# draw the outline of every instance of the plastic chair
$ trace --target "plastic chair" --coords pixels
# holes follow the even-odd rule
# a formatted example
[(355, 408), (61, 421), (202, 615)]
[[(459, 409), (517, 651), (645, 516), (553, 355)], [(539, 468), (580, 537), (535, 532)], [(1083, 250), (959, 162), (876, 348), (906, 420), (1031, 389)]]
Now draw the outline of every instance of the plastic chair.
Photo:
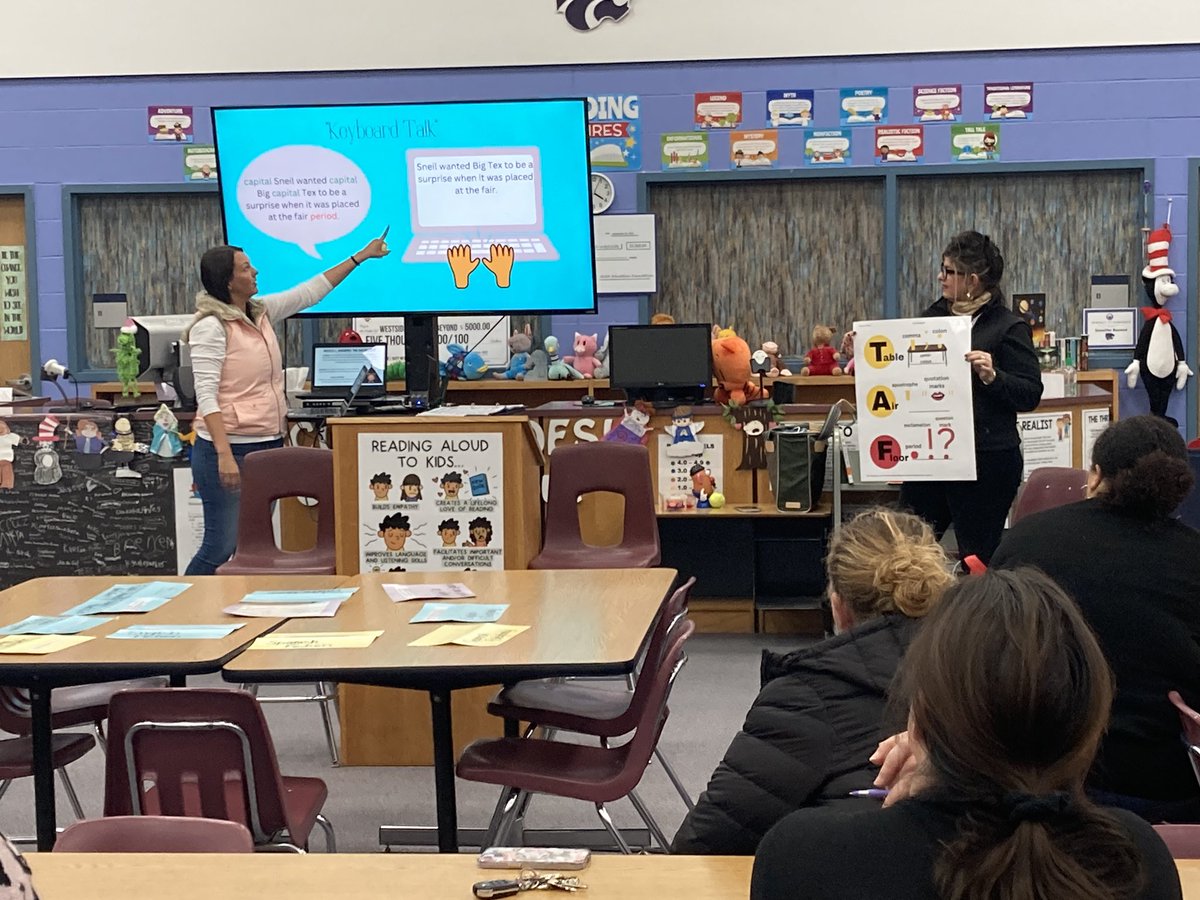
[[(281, 574), (336, 574), (333, 480), (333, 452), (327, 449), (292, 447), (283, 447), (253, 452), (242, 461), (242, 485), (239, 510), (237, 545), (233, 557), (217, 569), (217, 575)], [(318, 531), (315, 547), (302, 551), (287, 551), (276, 547), (272, 523), (273, 503), (288, 497), (306, 497), (316, 499), (318, 506)]]
[(162, 816), (115, 816), (76, 822), (60, 834), (54, 848), (55, 852), (150, 853), (249, 853), (254, 851), (253, 837), (246, 827), (236, 822), (205, 818)]
[[(620, 737), (635, 729), (641, 716), (646, 692), (616, 691), (578, 680), (565, 682), (556, 678), (520, 682), (500, 691), (487, 706), (488, 713), (513, 721), (529, 722), (528, 738), (537, 728), (562, 730), (605, 739)], [(689, 593), (697, 580), (693, 577), (674, 591), (661, 609), (641, 664), (642, 673), (652, 672), (660, 666), (668, 635), (680, 618), (686, 616)], [(655, 746), (654, 755), (688, 808), (694, 808), (694, 803), (680, 779), (659, 748)]]
[(604, 804), (628, 796), (661, 847), (669, 846), (664, 834), (633, 792), (643, 776), (668, 715), (667, 701), (675, 678), (685, 662), (684, 645), (696, 627), (692, 621), (683, 617), (671, 628), (661, 660), (655, 669), (644, 671), (638, 680), (633, 701), (640, 711), (632, 739), (613, 749), (604, 738), (600, 747), (530, 738), (506, 738), (476, 741), (464, 750), (456, 768), (457, 776), (466, 780), (500, 785), (513, 791), (500, 815), (493, 842), (503, 845), (523, 803), (523, 794), (541, 793), (593, 802), (601, 820), (623, 854), (633, 852), (613, 822)]
[[(51, 697), (51, 728), (56, 729), (72, 728), (81, 725), (90, 725), (95, 732), (99, 746), (104, 750), (106, 741), (103, 724), (108, 714), (108, 706), (112, 695), (119, 691), (133, 689), (163, 687), (167, 686), (167, 678), (138, 679), (63, 687), (55, 689)], [(0, 689), (0, 729), (19, 735), (27, 735), (32, 733), (31, 704), (29, 692), (23, 689), (5, 687)]]
[(217, 818), (238, 822), (248, 827), (256, 844), (304, 853), (314, 823), (322, 825), (328, 852), (336, 852), (332, 826), (319, 814), (328, 794), (326, 784), (318, 778), (281, 776), (268, 728), (257, 700), (246, 692), (229, 689), (178, 688), (131, 691), (115, 694), (110, 705), (110, 743), (105, 776), (104, 816), (159, 815)]
[[(239, 512), (237, 545), (233, 557), (216, 570), (219, 575), (336, 574), (332, 450), (316, 448), (283, 447), (249, 454), (242, 463), (242, 488)], [(287, 497), (311, 497), (317, 501), (318, 531), (315, 547), (305, 551), (287, 551), (276, 547), (272, 522), (274, 502)], [(263, 703), (288, 703), (315, 702), (320, 704), (323, 725), (332, 762), (336, 767), (340, 761), (335, 728), (337, 695), (335, 684), (317, 681), (312, 694), (260, 698)], [(244, 684), (243, 688), (258, 696), (258, 685)]]
[(1033, 470), (1022, 488), (1014, 506), (1010, 519), (1013, 524), (1032, 514), (1063, 505), (1086, 499), (1087, 470), (1059, 467), (1042, 467)]
[[(542, 551), (527, 565), (531, 569), (637, 568), (659, 565), (661, 556), (655, 500), (651, 478), (649, 451), (643, 446), (600, 441), (558, 446), (550, 459), (550, 474)], [(580, 495), (600, 491), (623, 495), (625, 505), (621, 543), (613, 546), (596, 546), (585, 543), (582, 537), (577, 506)]]
[(1154, 829), (1167, 846), (1173, 858), (1178, 859), (1200, 859), (1200, 825), (1194, 824), (1153, 824)]

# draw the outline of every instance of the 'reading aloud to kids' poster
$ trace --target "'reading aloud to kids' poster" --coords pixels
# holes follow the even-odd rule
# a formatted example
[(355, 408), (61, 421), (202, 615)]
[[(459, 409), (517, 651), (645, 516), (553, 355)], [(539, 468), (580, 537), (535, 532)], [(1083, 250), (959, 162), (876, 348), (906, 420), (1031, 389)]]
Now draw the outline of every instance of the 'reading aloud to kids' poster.
[(503, 569), (503, 439), (500, 433), (430, 433), (365, 433), (359, 435), (359, 562), (361, 572)]

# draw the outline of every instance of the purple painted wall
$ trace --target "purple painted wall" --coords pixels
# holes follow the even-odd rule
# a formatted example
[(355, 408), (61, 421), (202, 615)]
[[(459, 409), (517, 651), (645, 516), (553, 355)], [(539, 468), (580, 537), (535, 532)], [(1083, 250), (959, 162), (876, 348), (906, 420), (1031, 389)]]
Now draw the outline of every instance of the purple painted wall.
[[(1165, 212), (1165, 197), (1175, 197), (1173, 265), (1186, 289), (1188, 158), (1200, 144), (1200, 47), (1168, 47), (1159, 49), (1019, 52), (744, 62), (345, 74), (0, 81), (0, 185), (34, 185), (41, 358), (68, 358), (61, 194), (62, 184), (180, 182), (181, 150), (148, 144), (145, 137), (146, 106), (162, 104), (195, 106), (197, 143), (211, 142), (209, 106), (634, 94), (640, 95), (644, 170), (657, 171), (659, 134), (691, 129), (694, 91), (742, 90), (747, 127), (762, 126), (767, 89), (815, 88), (817, 127), (836, 127), (839, 87), (889, 85), (891, 123), (908, 123), (913, 84), (962, 83), (966, 122), (979, 121), (984, 82), (1034, 81), (1036, 113), (1031, 121), (1006, 124), (1002, 141), (1004, 162), (1147, 158), (1155, 161), (1156, 222)], [(556, 317), (552, 327), (568, 342), (574, 329), (592, 331), (636, 318), (636, 297), (602, 296), (598, 317)], [(926, 163), (949, 162), (948, 125), (928, 128)], [(635, 174), (617, 173), (615, 213), (635, 210)], [(781, 142), (781, 167), (798, 166), (801, 150), (799, 139)], [(728, 157), (727, 135), (712, 136), (710, 155), (717, 170)], [(1122, 392), (1123, 411), (1144, 411), (1143, 391)], [(854, 165), (871, 165), (868, 141), (856, 144)], [(193, 279), (194, 260), (182, 260), (179, 277)], [(1176, 322), (1186, 336), (1189, 317), (1180, 303)], [(1183, 421), (1183, 394), (1176, 394), (1174, 414)]]

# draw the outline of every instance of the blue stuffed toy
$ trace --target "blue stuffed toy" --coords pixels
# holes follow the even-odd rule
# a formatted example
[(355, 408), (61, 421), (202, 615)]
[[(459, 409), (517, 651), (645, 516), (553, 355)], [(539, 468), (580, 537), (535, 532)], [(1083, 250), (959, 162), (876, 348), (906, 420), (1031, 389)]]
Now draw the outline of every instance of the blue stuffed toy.
[(509, 363), (505, 371), (492, 373), (496, 379), (523, 379), (530, 362), (530, 352), (532, 345), (532, 335), (531, 326), (527, 324), (523, 332), (519, 331), (514, 331), (507, 342), (511, 354)]

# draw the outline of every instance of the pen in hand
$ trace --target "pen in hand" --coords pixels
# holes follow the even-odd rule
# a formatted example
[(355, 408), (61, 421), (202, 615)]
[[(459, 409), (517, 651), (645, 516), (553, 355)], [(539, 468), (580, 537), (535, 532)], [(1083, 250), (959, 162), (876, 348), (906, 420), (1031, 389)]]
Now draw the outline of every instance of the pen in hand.
[(870, 789), (849, 791), (848, 796), (883, 800), (889, 795), (889, 790), (885, 788), (872, 788)]

